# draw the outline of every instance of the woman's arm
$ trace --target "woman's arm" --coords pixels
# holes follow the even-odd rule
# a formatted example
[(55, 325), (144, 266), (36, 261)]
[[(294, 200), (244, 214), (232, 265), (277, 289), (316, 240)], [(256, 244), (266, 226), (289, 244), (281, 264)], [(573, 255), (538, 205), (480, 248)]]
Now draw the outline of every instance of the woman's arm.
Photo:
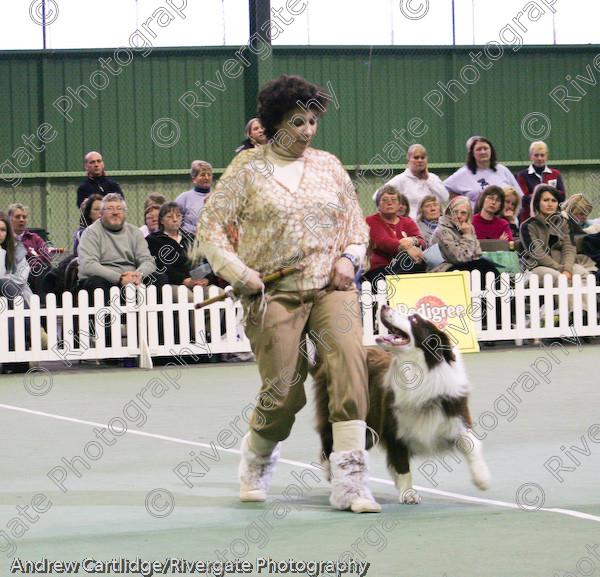
[(404, 217), (403, 221), (404, 229), (408, 237), (411, 237), (416, 241), (412, 244), (422, 249), (426, 248), (426, 243), (422, 236), (419, 228), (415, 222), (409, 217)]
[(528, 256), (533, 262), (529, 264), (530, 268), (534, 268), (538, 266), (545, 266), (562, 272), (563, 266), (552, 257), (550, 249), (546, 240), (541, 233), (541, 226), (544, 226), (536, 219), (532, 217), (520, 225), (520, 240)]
[(260, 279), (260, 274), (246, 265), (239, 257), (231, 242), (227, 231), (229, 226), (234, 226), (240, 213), (243, 209), (253, 188), (254, 177), (248, 175), (249, 170), (244, 170), (249, 163), (248, 154), (255, 149), (249, 151), (243, 151), (234, 158), (207, 199), (199, 218), (196, 236), (197, 249), (206, 257), (215, 275), (220, 276), (235, 287), (252, 293), (261, 290), (264, 285)]

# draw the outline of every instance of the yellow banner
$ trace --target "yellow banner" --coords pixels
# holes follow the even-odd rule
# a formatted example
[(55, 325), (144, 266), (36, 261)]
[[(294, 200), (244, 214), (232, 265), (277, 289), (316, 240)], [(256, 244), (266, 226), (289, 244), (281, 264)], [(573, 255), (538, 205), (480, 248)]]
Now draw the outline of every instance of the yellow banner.
[(435, 324), (449, 336), (452, 343), (457, 346), (462, 353), (479, 352), (479, 347), (472, 318), (467, 314), (472, 310), (467, 271), (453, 271), (441, 273), (398, 275), (386, 276), (388, 299), (389, 305), (406, 314), (418, 314)]

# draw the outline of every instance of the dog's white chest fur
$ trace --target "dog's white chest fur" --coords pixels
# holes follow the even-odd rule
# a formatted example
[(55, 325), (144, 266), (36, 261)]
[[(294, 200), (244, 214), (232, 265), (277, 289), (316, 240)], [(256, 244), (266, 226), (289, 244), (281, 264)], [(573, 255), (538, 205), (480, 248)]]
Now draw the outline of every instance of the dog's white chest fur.
[(394, 358), (385, 379), (385, 384), (394, 394), (393, 410), (395, 415), (398, 437), (404, 441), (412, 455), (430, 455), (455, 448), (449, 440), (462, 436), (466, 428), (460, 417), (448, 417), (442, 405), (443, 399), (454, 399), (467, 396), (470, 388), (459, 351), (455, 351), (456, 361), (450, 363), (443, 359), (430, 369), (427, 365), (424, 354), (419, 348), (412, 346), (403, 346), (394, 351)]

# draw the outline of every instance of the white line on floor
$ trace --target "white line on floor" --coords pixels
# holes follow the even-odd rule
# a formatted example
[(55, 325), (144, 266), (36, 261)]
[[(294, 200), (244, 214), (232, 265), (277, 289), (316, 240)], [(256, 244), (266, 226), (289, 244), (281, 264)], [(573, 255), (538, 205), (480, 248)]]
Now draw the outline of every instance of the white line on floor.
[[(518, 505), (514, 503), (459, 494), (440, 490), (414, 486), (418, 491), (461, 500), (513, 509), (521, 509)], [(106, 424), (63, 416), (5, 404), (0, 404), (0, 408), (69, 422), (108, 429)], [(127, 429), (127, 433), (144, 437), (153, 438), (180, 444), (196, 446), (211, 449), (209, 444), (136, 430)], [(559, 508), (549, 508), (541, 507), (540, 511), (550, 512), (592, 521), (600, 522), (600, 517), (572, 510)], [(280, 463), (306, 468), (321, 470), (319, 466), (288, 459), (280, 459)], [(393, 482), (389, 480), (371, 477), (372, 482), (394, 486)], [(235, 454), (240, 454), (240, 450), (219, 447), (219, 450)]]

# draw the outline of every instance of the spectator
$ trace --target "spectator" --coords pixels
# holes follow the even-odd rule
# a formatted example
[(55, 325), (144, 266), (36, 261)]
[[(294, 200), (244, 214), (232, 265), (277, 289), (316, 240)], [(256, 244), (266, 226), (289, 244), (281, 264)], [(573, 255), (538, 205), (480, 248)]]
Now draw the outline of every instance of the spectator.
[(190, 292), (189, 296), (192, 303), (192, 292), (195, 286), (207, 287), (210, 282), (216, 284), (216, 279), (212, 273), (201, 279), (190, 278), (191, 263), (189, 255), (194, 242), (194, 236), (181, 228), (182, 214), (180, 206), (176, 202), (172, 201), (164, 204), (160, 209), (158, 220), (158, 226), (159, 230), (146, 237), (150, 252), (155, 259), (159, 271), (165, 273), (168, 278), (168, 283), (174, 288), (174, 297), (177, 296), (178, 285), (185, 285)]
[(27, 282), (29, 275), (29, 266), (26, 256), (26, 249), (15, 237), (12, 230), (10, 216), (6, 213), (0, 210), (0, 297), (6, 297), (10, 302), (19, 295), (23, 296), (28, 302), (32, 294), (31, 289)]
[(502, 188), (495, 186), (490, 186), (483, 190), (478, 199), (475, 206), (475, 214), (473, 217), (473, 225), (478, 239), (497, 239), (509, 241), (514, 241), (508, 221), (498, 216), (503, 212), (505, 201), (505, 195)]
[[(396, 214), (399, 217), (408, 217), (410, 209), (409, 201), (405, 195), (401, 193), (394, 187), (399, 202), (398, 207)], [(376, 204), (377, 195), (376, 193), (374, 200)]]
[(207, 162), (200, 160), (194, 160), (191, 165), (191, 177), (194, 184), (194, 188), (181, 194), (176, 198), (176, 202), (181, 206), (183, 218), (183, 229), (195, 236), (196, 232), (197, 222), (206, 200), (211, 191), (212, 175), (212, 166)]
[(258, 118), (253, 118), (247, 123), (245, 131), (246, 138), (236, 150), (236, 154), (244, 150), (259, 147), (265, 145), (267, 142), (267, 138), (265, 134), (264, 129)]
[(27, 230), (28, 214), (29, 208), (22, 204), (16, 203), (9, 206), (8, 214), (11, 220), (11, 226), (14, 235), (22, 244), (26, 251), (26, 256), (30, 270), (28, 283), (32, 291), (43, 299), (45, 294), (44, 285), (44, 278), (52, 268), (51, 250), (40, 236)]
[(438, 197), (431, 195), (426, 195), (419, 204), (416, 223), (427, 248), (430, 246), (433, 233), (439, 224), (439, 219), (441, 215), (442, 208)]
[[(410, 212), (403, 216), (410, 216), (414, 221), (417, 217), (418, 206), (425, 195), (432, 195), (438, 198), (441, 204), (448, 200), (449, 195), (440, 178), (436, 175), (429, 172), (427, 164), (428, 160), (426, 149), (421, 144), (414, 144), (408, 149), (407, 156), (407, 160), (408, 166), (404, 172), (392, 178), (386, 185), (394, 186), (401, 194), (405, 195), (409, 202)], [(375, 201), (376, 192), (373, 199)]]
[(102, 196), (98, 194), (92, 194), (83, 201), (80, 208), (81, 213), (80, 220), (80, 228), (74, 233), (73, 242), (73, 254), (77, 256), (78, 245), (83, 231), (100, 217), (100, 211)]
[(103, 288), (107, 297), (109, 289), (113, 286), (124, 286), (130, 283), (135, 285), (144, 284), (153, 284), (159, 287), (167, 282), (166, 275), (156, 272), (156, 265), (141, 231), (132, 224), (126, 222), (126, 203), (120, 195), (112, 193), (105, 196), (102, 201), (100, 218), (86, 229), (79, 242), (79, 280), (82, 289), (92, 292), (97, 288)]
[(161, 205), (155, 204), (150, 204), (145, 207), (144, 216), (145, 224), (139, 227), (143, 234), (146, 239), (150, 234), (151, 234), (159, 230), (158, 222), (158, 218)]
[(515, 178), (508, 168), (497, 162), (497, 153), (490, 140), (484, 137), (473, 137), (468, 141), (470, 145), (466, 165), (459, 169), (443, 182), (450, 195), (450, 199), (462, 194), (467, 197), (473, 207), (481, 191), (490, 185), (505, 186), (513, 186), (516, 190), (520, 189)]
[(150, 193), (146, 198), (144, 202), (144, 210), (150, 205), (157, 205), (161, 206), (168, 201), (167, 197), (159, 193)]
[(497, 277), (499, 273), (493, 262), (481, 257), (482, 251), (471, 223), (472, 219), (472, 211), (470, 202), (466, 197), (458, 196), (449, 203), (444, 212), (444, 216), (440, 217), (438, 226), (432, 235), (432, 244), (438, 243), (445, 262), (435, 268), (433, 272), (438, 272), (450, 270), (463, 270), (468, 271), (479, 270), (482, 274), (482, 283), (485, 278), (485, 274), (491, 270)]
[(576, 263), (584, 267), (589, 273), (595, 273), (599, 270), (593, 260), (585, 254), (583, 243), (584, 238), (588, 235), (600, 232), (600, 226), (591, 224), (587, 219), (593, 208), (592, 204), (583, 195), (579, 193), (572, 196), (562, 203), (561, 208), (561, 213), (568, 223), (571, 235), (571, 239), (575, 246), (576, 250)]
[(364, 274), (364, 279), (372, 283), (386, 275), (425, 272), (426, 268), (422, 255), (422, 251), (425, 247), (425, 243), (415, 222), (408, 217), (397, 216), (401, 195), (393, 186), (385, 185), (379, 189), (376, 198), (378, 213), (368, 216), (366, 221), (370, 229), (371, 266), (369, 271)]
[[(531, 202), (532, 216), (520, 225), (520, 239), (526, 254), (526, 267), (541, 279), (548, 274), (552, 276), (554, 286), (556, 286), (561, 275), (565, 276), (570, 284), (574, 274), (586, 275), (588, 271), (584, 267), (576, 263), (576, 250), (571, 238), (568, 222), (560, 213), (559, 206), (561, 195), (558, 190), (548, 184), (540, 184), (535, 187)], [(572, 312), (572, 295), (569, 295), (569, 311)], [(587, 300), (584, 294), (584, 309), (587, 309)]]
[[(11, 220), (5, 212), (0, 212), (0, 296), (7, 299), (9, 308), (13, 308), (15, 299), (20, 296), (28, 302), (32, 292), (27, 282), (29, 274), (29, 266), (27, 262), (25, 249), (21, 243), (15, 239), (11, 225)], [(7, 374), (21, 372), (27, 372), (29, 368), (29, 362), (14, 362), (8, 363), (2, 362), (2, 374)], [(14, 349), (15, 341), (14, 319), (10, 318), (8, 322), (8, 331), (9, 349)], [(30, 333), (30, 324), (26, 324), (26, 333)], [(25, 337), (30, 339), (30, 334)]]
[(523, 222), (531, 216), (530, 209), (530, 203), (534, 189), (537, 185), (542, 183), (547, 184), (555, 188), (559, 191), (560, 202), (564, 201), (566, 196), (565, 189), (561, 174), (558, 170), (548, 168), (546, 164), (548, 159), (548, 149), (546, 144), (542, 141), (536, 141), (531, 143), (529, 150), (529, 156), (532, 163), (528, 168), (518, 173), (517, 178), (521, 190), (523, 194), (522, 205), (521, 222)]
[(105, 165), (101, 154), (91, 150), (84, 158), (84, 167), (87, 172), (87, 178), (79, 187), (77, 193), (77, 206), (79, 208), (84, 200), (92, 194), (98, 194), (102, 197), (110, 193), (116, 193), (124, 197), (124, 195), (118, 183), (106, 177), (104, 170)]
[(588, 216), (592, 212), (593, 208), (592, 204), (587, 200), (583, 194), (578, 193), (570, 197), (562, 203), (561, 207), (563, 216), (568, 220), (571, 230), (574, 235), (594, 234), (600, 232), (600, 224), (596, 224), (588, 220)]
[(519, 237), (519, 218), (517, 217), (520, 205), (520, 194), (513, 186), (507, 186), (502, 189), (504, 191), (505, 197), (504, 207), (501, 216), (508, 222), (513, 238), (516, 239)]

